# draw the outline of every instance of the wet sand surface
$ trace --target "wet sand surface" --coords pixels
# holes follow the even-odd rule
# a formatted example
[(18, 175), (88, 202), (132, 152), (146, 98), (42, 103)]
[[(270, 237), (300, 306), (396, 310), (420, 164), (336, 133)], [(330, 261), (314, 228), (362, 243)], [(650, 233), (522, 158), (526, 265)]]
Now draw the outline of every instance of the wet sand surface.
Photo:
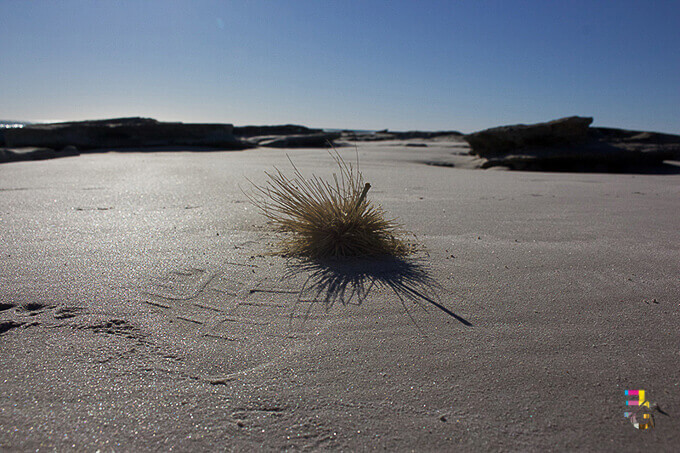
[[(288, 154), (304, 174), (330, 175), (332, 161), (324, 150), (257, 149), (240, 152), (191, 153), (185, 152), (91, 154), (48, 161), (4, 164), (0, 168), (0, 347), (0, 450), (200, 451), (266, 449), (569, 451), (673, 451), (680, 439), (680, 175), (511, 172), (474, 170), (460, 143), (442, 143), (419, 147), (390, 142), (358, 144), (361, 170), (372, 188), (368, 195), (416, 236), (424, 249), (408, 261), (305, 266), (270, 253), (279, 236), (247, 202), (248, 179), (261, 184), (272, 165), (289, 172)], [(655, 429), (639, 431), (625, 418), (625, 389), (641, 389), (669, 415), (655, 411)], [(354, 148), (340, 148), (347, 161), (354, 158)], [(455, 168), (422, 164), (443, 159)]]

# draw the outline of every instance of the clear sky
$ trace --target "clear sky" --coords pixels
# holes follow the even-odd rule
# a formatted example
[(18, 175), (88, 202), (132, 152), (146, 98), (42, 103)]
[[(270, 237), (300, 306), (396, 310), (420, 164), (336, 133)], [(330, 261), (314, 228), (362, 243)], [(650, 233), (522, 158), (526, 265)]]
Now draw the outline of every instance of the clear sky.
[(293, 123), (325, 128), (455, 130), (466, 132), (504, 124), (537, 122), (576, 114), (596, 117), (594, 125), (680, 133), (680, 1), (620, 0), (562, 0), (326, 1), (322, 0), (220, 1), (125, 0), (77, 1), (0, 0), (0, 118), (20, 120), (70, 120), (133, 116), (190, 122), (229, 122), (237, 125)]

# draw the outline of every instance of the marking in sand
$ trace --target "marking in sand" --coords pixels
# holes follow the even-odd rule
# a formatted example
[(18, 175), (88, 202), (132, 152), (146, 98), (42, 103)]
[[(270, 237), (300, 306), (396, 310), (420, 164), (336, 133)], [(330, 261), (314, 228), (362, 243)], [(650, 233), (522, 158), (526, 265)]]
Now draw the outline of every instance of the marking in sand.
[[(143, 302), (165, 313), (184, 324), (197, 330), (196, 335), (230, 341), (242, 341), (270, 336), (283, 337), (290, 335), (291, 323), (294, 319), (300, 319), (300, 315), (290, 312), (297, 304), (309, 302), (298, 300), (300, 291), (281, 282), (270, 283), (268, 276), (264, 278), (253, 274), (251, 269), (259, 266), (236, 263), (225, 263), (225, 268), (217, 272), (196, 268), (188, 268), (175, 270), (151, 283), (151, 287), (142, 291)], [(313, 329), (315, 321), (321, 317), (309, 316), (304, 319), (301, 327), (304, 332)]]
[(305, 336), (325, 329), (332, 316), (329, 312), (336, 303), (343, 306), (361, 306), (374, 290), (382, 305), (386, 302), (386, 297), (399, 306), (423, 335), (427, 336), (413, 315), (430, 313), (427, 308), (434, 307), (433, 314), (443, 314), (470, 328), (473, 324), (450, 309), (439, 299), (440, 285), (429, 276), (427, 267), (416, 260), (393, 259), (377, 261), (288, 264), (288, 272), (283, 276), (265, 272), (264, 268), (256, 265), (226, 262), (216, 271), (194, 267), (175, 270), (151, 282), (151, 287), (142, 291), (144, 302), (178, 321), (178, 326), (194, 330), (197, 336), (234, 341), (262, 341), (263, 337), (286, 338), (294, 331)]

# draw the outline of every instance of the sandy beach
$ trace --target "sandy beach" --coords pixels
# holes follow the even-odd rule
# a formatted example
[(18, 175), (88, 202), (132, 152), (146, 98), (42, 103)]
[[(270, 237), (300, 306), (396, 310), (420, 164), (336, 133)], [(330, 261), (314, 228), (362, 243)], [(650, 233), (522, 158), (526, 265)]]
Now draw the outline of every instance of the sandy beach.
[[(680, 174), (607, 174), (476, 170), (463, 141), (410, 141), (358, 142), (360, 168), (372, 188), (369, 196), (416, 237), (423, 249), (407, 261), (306, 264), (271, 253), (280, 237), (247, 201), (248, 179), (260, 184), (273, 166), (290, 172), (289, 155), (303, 174), (331, 175), (331, 161), (325, 149), (258, 149), (218, 152), (114, 152), (0, 165), (0, 288), (2, 333), (0, 337), (0, 448), (4, 451), (169, 451), (275, 450), (502, 451), (672, 451), (680, 440), (680, 216)], [(656, 428), (641, 432), (625, 418), (625, 389), (644, 389), (663, 411), (655, 413)], [(354, 147), (338, 148), (349, 162), (355, 158)]]

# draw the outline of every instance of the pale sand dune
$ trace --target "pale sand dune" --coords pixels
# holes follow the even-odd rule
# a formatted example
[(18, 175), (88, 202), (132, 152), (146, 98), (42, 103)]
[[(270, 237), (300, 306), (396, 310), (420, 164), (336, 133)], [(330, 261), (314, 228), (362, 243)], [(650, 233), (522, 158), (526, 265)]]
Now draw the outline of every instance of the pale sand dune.
[[(525, 450), (672, 451), (680, 441), (680, 175), (582, 174), (465, 170), (475, 165), (471, 157), (451, 155), (461, 145), (447, 142), (407, 148), (403, 142), (360, 143), (361, 170), (372, 185), (370, 196), (414, 234), (426, 249), (416, 261), (359, 267), (344, 266), (305, 268), (267, 253), (277, 236), (245, 201), (246, 177), (260, 183), (272, 165), (289, 170), (284, 151), (263, 149), (220, 153), (108, 153), (40, 162), (11, 163), (0, 166), (0, 316), (4, 332), (0, 336), (0, 450), (149, 450), (210, 451), (254, 449)], [(643, 433), (625, 420), (625, 389), (641, 388), (671, 416), (656, 413), (656, 428)], [(329, 174), (331, 160), (322, 150), (290, 150), (289, 154), (303, 173)], [(446, 160), (462, 168), (433, 167), (419, 162)], [(350, 161), (355, 150), (348, 146), (340, 150)], [(364, 291), (348, 301), (352, 288)]]

